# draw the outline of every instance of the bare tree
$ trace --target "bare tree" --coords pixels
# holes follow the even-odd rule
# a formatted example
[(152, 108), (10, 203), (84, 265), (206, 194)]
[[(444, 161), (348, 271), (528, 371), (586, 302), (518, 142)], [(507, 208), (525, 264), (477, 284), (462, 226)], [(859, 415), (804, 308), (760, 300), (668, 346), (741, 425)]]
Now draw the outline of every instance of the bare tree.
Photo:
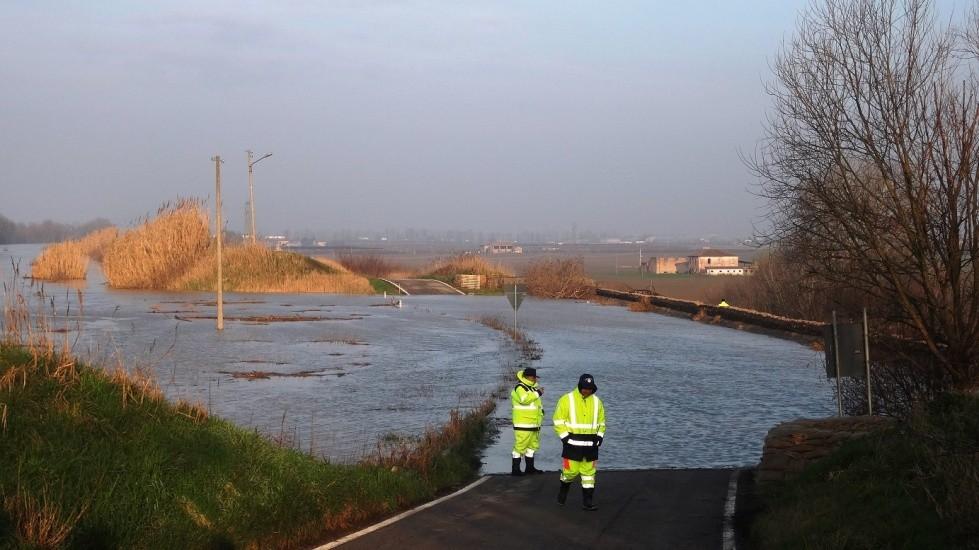
[(795, 37), (784, 46), (774, 63), (774, 81), (767, 89), (775, 102), (762, 148), (749, 162), (761, 179), (761, 194), (770, 200), (773, 239), (793, 250), (808, 272), (839, 288), (858, 291), (879, 307), (874, 311), (895, 332), (924, 341), (933, 357), (939, 375), (955, 388), (974, 388), (979, 376), (979, 275), (975, 268), (979, 239), (979, 140), (979, 80), (975, 52), (979, 52), (979, 18), (973, 16), (959, 28), (938, 23), (930, 0), (819, 0), (801, 16)]

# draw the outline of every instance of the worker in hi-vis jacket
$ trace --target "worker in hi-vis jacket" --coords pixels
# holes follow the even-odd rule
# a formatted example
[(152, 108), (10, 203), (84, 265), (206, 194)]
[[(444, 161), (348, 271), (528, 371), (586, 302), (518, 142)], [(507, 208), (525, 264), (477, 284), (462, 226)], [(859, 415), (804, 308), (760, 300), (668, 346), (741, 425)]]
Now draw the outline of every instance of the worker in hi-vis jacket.
[(591, 374), (582, 374), (575, 390), (561, 396), (558, 401), (553, 416), (554, 429), (563, 444), (562, 453), (563, 464), (560, 479), (561, 483), (558, 495), (558, 503), (564, 506), (572, 481), (580, 475), (583, 497), (583, 508), (588, 511), (598, 510), (593, 501), (598, 455), (598, 449), (602, 444), (606, 428), (605, 413), (602, 401), (595, 394), (597, 387)]
[[(540, 449), (540, 430), (544, 414), (542, 402), (543, 389), (539, 386), (536, 368), (525, 368), (517, 373), (518, 383), (511, 392), (512, 418), (514, 433), (514, 444), (512, 452), (512, 475), (535, 474), (543, 472), (535, 468), (534, 461), (535, 452)], [(526, 468), (523, 473), (520, 469), (520, 463), (522, 456), (526, 462)]]

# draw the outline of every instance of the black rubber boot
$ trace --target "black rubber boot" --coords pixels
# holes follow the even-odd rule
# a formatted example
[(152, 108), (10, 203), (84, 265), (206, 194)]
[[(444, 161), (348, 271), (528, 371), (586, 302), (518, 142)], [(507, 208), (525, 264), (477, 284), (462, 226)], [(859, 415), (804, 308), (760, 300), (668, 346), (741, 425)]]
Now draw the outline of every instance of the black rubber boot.
[(583, 509), (586, 511), (595, 511), (599, 508), (593, 504), (594, 487), (589, 489), (583, 489)]
[(520, 468), (520, 463), (521, 459), (519, 458), (512, 458), (512, 467), (511, 476), (523, 476), (524, 474)]
[(564, 506), (566, 502), (569, 491), (571, 484), (561, 481), (561, 485), (558, 494), (557, 501), (559, 505)]
[(535, 468), (534, 457), (525, 457), (526, 464), (525, 471), (526, 474), (539, 474), (543, 473), (543, 471)]

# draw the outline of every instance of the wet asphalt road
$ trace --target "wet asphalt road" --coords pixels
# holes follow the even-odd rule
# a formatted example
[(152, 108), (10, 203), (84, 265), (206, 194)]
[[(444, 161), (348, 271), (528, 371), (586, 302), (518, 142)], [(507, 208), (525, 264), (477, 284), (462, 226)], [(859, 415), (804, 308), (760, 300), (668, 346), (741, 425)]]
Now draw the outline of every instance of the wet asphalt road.
[(440, 281), (429, 279), (394, 279), (393, 282), (400, 286), (411, 295), (459, 295), (464, 294), (449, 285)]
[(680, 470), (599, 471), (595, 497), (599, 510), (593, 513), (582, 510), (580, 485), (575, 484), (564, 507), (557, 505), (558, 474), (553, 472), (527, 477), (494, 476), (474, 489), (341, 546), (344, 550), (421, 549), (581, 549), (585, 548), (618, 549), (718, 549), (722, 547), (724, 510), (731, 470), (686, 469)]

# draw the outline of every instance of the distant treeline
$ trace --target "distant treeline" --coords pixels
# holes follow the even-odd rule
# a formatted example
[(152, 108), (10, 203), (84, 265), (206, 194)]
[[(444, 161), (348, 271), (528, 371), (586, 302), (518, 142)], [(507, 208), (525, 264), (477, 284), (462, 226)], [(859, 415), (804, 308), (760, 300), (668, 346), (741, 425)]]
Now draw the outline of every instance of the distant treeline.
[(99, 218), (80, 224), (64, 224), (47, 220), (37, 223), (17, 223), (0, 214), (0, 244), (39, 243), (57, 242), (81, 237), (93, 231), (113, 225), (110, 221), (103, 218)]

